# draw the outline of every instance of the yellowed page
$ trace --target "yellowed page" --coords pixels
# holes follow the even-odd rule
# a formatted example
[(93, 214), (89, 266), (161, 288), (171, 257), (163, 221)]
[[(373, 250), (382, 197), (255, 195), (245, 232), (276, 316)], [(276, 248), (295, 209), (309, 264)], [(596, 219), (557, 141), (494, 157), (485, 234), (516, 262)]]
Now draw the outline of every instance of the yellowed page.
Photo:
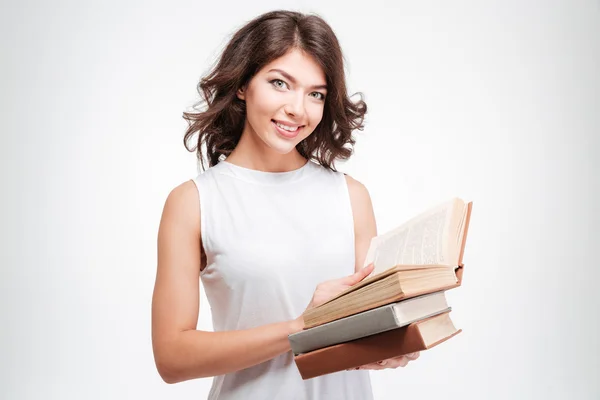
[(449, 243), (444, 242), (444, 238), (448, 233), (452, 218), (452, 214), (456, 203), (460, 199), (453, 199), (423, 213), (403, 224), (397, 228), (383, 235), (373, 238), (365, 261), (365, 266), (372, 262), (376, 265), (371, 275), (376, 275), (398, 265), (451, 265)]

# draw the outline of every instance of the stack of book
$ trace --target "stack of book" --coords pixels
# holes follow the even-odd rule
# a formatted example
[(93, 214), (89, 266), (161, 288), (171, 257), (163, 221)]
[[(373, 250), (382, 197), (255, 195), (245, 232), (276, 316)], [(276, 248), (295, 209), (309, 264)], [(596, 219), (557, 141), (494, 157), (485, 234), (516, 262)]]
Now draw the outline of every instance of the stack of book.
[(424, 212), (389, 232), (372, 239), (364, 265), (374, 263), (374, 269), (370, 276), (319, 306), (307, 310), (304, 314), (304, 330), (288, 337), (299, 372), (304, 380), (319, 376), (349, 369), (418, 351), (429, 349), (457, 335), (461, 330), (456, 328), (450, 318), (451, 307), (447, 303), (446, 291), (461, 285), (464, 266), (462, 262), (472, 207), (472, 203), (455, 198)]

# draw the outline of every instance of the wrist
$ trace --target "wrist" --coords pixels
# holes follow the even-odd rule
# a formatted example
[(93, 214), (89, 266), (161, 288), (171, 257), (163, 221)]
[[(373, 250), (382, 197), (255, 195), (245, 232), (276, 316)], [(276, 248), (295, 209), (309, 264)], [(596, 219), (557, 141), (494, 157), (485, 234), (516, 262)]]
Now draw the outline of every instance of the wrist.
[(299, 317), (293, 320), (289, 321), (289, 326), (290, 334), (296, 333), (302, 331), (304, 328), (304, 320), (302, 316), (299, 316)]

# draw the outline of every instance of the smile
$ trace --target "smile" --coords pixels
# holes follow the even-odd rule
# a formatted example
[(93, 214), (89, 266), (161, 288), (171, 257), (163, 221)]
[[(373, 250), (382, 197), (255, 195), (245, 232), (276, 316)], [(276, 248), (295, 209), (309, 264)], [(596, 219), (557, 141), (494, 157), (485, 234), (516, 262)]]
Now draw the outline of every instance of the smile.
[(287, 138), (292, 138), (296, 137), (303, 127), (304, 126), (297, 126), (293, 127), (287, 126), (273, 120), (271, 122), (274, 124), (279, 134)]

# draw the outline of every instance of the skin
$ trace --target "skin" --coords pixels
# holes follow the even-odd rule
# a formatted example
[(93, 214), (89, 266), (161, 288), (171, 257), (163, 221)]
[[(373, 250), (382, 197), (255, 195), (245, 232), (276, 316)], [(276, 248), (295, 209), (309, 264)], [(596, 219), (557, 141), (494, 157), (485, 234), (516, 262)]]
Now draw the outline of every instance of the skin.
[[(205, 258), (201, 247), (199, 197), (194, 183), (190, 180), (179, 185), (170, 192), (165, 202), (159, 228), (157, 244), (158, 262), (152, 302), (152, 343), (157, 370), (165, 382), (172, 383), (229, 373), (259, 364), (291, 350), (287, 338), (289, 334), (303, 330), (304, 323), (301, 315), (294, 319), (249, 329), (223, 332), (196, 331), (199, 308), (199, 273), (205, 266)], [(227, 161), (243, 167), (270, 172), (282, 172), (298, 169), (308, 161), (296, 151), (296, 145), (313, 132), (323, 117), (324, 99), (327, 94), (324, 72), (313, 59), (297, 50), (293, 50), (263, 68), (236, 95), (246, 102), (247, 117), (241, 138), (235, 150), (228, 156)], [(322, 283), (317, 286), (307, 309), (314, 307), (365, 278), (373, 269), (372, 265), (362, 268), (371, 238), (377, 235), (377, 231), (371, 200), (365, 185), (346, 175), (354, 218), (356, 255), (355, 274)], [(360, 369), (378, 369), (402, 367), (420, 355), (416, 353), (364, 366)], [(278, 133), (272, 120), (284, 121), (289, 124), (302, 126), (294, 138), (285, 137)]]

